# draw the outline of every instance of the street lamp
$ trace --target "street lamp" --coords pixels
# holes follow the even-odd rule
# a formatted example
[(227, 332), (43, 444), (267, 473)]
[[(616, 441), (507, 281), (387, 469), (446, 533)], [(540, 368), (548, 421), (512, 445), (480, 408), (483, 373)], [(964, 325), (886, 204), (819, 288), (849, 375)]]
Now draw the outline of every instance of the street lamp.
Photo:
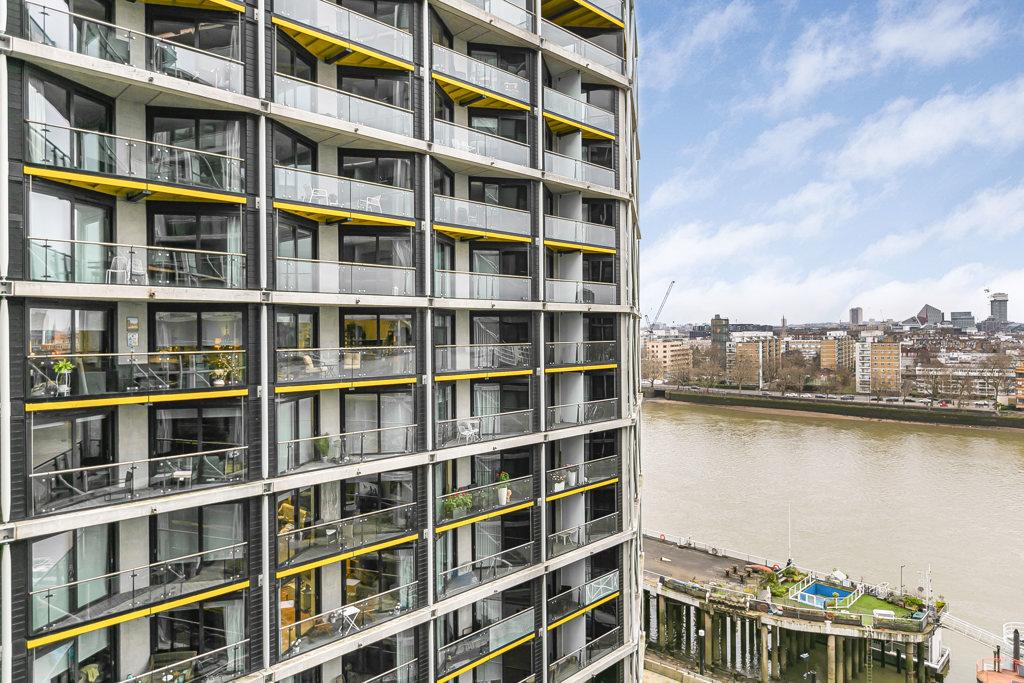
[(900, 595), (904, 595), (904, 590), (903, 571), (906, 566), (905, 564), (900, 564)]
[(705, 630), (702, 628), (698, 630), (699, 646), (699, 666), (701, 675), (705, 675), (705, 650), (704, 646)]

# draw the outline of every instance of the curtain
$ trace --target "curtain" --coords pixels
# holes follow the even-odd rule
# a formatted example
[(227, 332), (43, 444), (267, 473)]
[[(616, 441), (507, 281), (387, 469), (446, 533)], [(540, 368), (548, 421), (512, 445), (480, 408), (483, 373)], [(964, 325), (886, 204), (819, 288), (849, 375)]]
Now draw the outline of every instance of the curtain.
[[(245, 640), (245, 599), (240, 599), (204, 603), (204, 610), (220, 610), (223, 616), (224, 634), (224, 641), (229, 646)], [(244, 665), (244, 653), (241, 647), (233, 647), (226, 650), (227, 668), (228, 672), (240, 671)]]
[(199, 552), (198, 517), (198, 507), (161, 514), (157, 518), (157, 561), (169, 560)]
[[(398, 427), (415, 424), (415, 420), (412, 393), (403, 393), (399, 394), (381, 394), (381, 428)], [(399, 453), (404, 452), (412, 445), (406, 443), (408, 430), (398, 429), (392, 429), (381, 433), (381, 453)]]
[[(107, 573), (108, 563), (110, 554), (108, 529), (106, 525), (99, 525), (76, 530), (75, 549), (77, 572), (77, 579), (81, 580), (102, 576)], [(77, 586), (77, 604), (79, 608), (103, 597), (108, 594), (108, 586), (106, 581), (92, 581)]]
[[(501, 412), (500, 403), (501, 387), (497, 384), (478, 384), (473, 385), (473, 394), (474, 416), (488, 416), (495, 415)], [(493, 418), (480, 420), (480, 432), (487, 435), (497, 433), (500, 428), (499, 418)]]
[[(242, 505), (235, 503), (230, 504), (214, 505), (203, 507), (203, 549), (207, 551), (214, 549), (223, 548), (240, 543), (244, 540), (244, 529), (242, 515)], [(235, 551), (224, 550), (217, 552), (209, 553), (206, 559), (230, 559)]]

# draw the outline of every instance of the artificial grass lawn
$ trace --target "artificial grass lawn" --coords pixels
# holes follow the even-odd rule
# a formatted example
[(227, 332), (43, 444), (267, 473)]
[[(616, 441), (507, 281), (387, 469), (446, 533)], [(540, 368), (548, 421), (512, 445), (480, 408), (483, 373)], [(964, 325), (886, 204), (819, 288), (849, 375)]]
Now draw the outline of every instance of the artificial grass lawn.
[(891, 610), (895, 613), (896, 617), (905, 618), (909, 617), (913, 612), (905, 608), (879, 599), (873, 596), (865, 594), (860, 597), (848, 610), (854, 613), (871, 615), (875, 609)]

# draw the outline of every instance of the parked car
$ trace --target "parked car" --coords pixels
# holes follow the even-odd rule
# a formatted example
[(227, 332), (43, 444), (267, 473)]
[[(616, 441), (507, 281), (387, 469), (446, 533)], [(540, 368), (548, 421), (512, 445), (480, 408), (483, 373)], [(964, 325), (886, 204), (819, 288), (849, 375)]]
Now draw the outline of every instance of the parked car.
[(880, 402), (882, 401), (882, 397), (872, 396), (869, 400), (873, 402)]
[(897, 403), (901, 400), (897, 397), (887, 397), (883, 400), (887, 403)]
[(841, 397), (840, 395), (840, 400), (845, 401), (852, 401), (856, 398), (852, 395), (842, 395)]

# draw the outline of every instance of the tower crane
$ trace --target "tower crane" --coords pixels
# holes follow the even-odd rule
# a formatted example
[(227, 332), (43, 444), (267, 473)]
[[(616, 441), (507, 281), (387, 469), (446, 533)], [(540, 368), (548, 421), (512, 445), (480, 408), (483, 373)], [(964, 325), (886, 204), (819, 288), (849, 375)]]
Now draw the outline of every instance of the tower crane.
[(675, 284), (675, 280), (672, 280), (668, 286), (653, 319), (648, 317), (648, 329), (652, 329), (658, 322), (665, 306), (668, 298)]

